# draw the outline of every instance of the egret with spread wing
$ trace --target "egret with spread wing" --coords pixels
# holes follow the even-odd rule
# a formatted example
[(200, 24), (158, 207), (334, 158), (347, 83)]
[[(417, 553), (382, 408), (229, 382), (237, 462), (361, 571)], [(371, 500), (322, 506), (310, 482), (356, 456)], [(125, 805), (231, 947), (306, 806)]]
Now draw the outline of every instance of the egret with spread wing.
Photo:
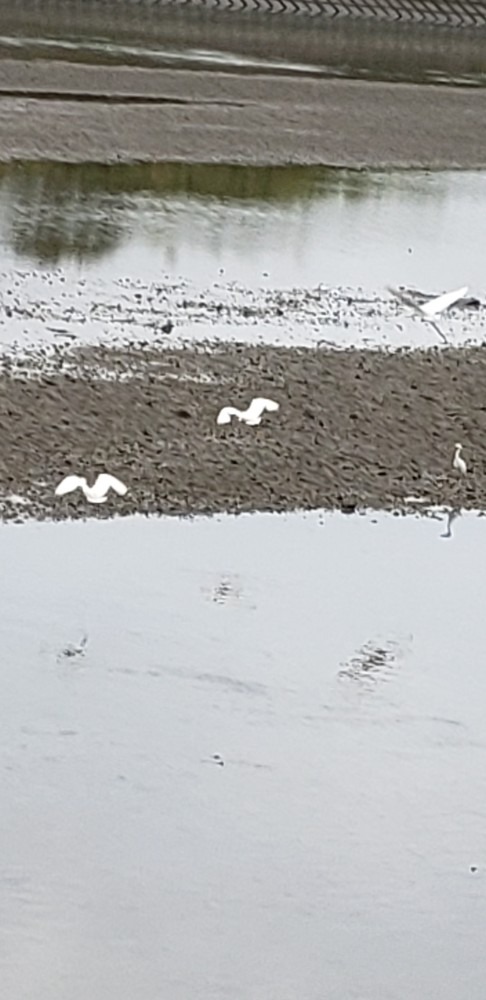
[(451, 307), (466, 295), (468, 291), (468, 286), (464, 286), (459, 289), (449, 292), (447, 292), (419, 304), (408, 294), (396, 289), (389, 288), (389, 291), (400, 301), (412, 309), (431, 324), (446, 344), (447, 339), (434, 319)]
[(279, 404), (272, 400), (259, 397), (255, 397), (246, 410), (240, 410), (235, 407), (227, 406), (220, 410), (217, 419), (217, 424), (226, 424), (230, 423), (233, 416), (251, 426), (260, 424), (264, 412), (276, 412), (279, 408)]
[(114, 490), (118, 495), (122, 496), (127, 493), (127, 487), (118, 479), (110, 474), (102, 473), (97, 478), (92, 486), (88, 486), (86, 478), (73, 475), (68, 476), (63, 479), (55, 489), (56, 496), (63, 496), (80, 488), (89, 502), (98, 504), (105, 503), (110, 489)]

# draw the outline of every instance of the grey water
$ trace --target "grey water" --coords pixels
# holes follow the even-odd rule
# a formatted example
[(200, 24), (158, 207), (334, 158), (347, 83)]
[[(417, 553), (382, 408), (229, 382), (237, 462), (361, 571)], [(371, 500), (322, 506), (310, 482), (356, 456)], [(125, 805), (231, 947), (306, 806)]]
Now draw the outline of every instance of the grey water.
[[(486, 972), (483, 929), (486, 917), (484, 813), (486, 762), (482, 537), (484, 521), (471, 515), (456, 519), (446, 539), (446, 520), (316, 514), (260, 515), (181, 521), (166, 519), (0, 526), (3, 689), (0, 732), (2, 768), (0, 967), (3, 990), (10, 1000), (119, 1000), (245, 998), (376, 1000), (483, 998)], [(77, 656), (64, 654), (87, 634), (87, 643)]]
[(465, 276), (472, 287), (484, 290), (484, 224), (478, 208), (486, 198), (486, 171), (359, 171), (308, 167), (260, 168), (212, 165), (160, 164), (117, 166), (35, 163), (0, 165), (0, 266), (63, 266), (108, 278), (125, 274), (154, 281), (165, 273), (208, 283), (221, 277), (253, 286), (273, 284), (280, 287), (323, 284), (382, 289), (387, 282), (431, 286), (457, 284)]

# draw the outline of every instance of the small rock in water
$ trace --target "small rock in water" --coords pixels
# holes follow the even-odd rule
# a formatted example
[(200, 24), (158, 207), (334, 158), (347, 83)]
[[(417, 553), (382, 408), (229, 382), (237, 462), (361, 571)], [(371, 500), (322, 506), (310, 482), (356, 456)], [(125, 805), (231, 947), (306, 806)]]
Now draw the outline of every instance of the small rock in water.
[(88, 635), (84, 635), (79, 644), (76, 647), (74, 644), (70, 644), (61, 651), (61, 656), (67, 658), (72, 658), (78, 656), (84, 656), (88, 639)]
[(357, 508), (358, 504), (357, 500), (350, 498), (342, 498), (340, 501), (340, 508), (342, 513), (347, 514), (351, 514), (355, 512)]

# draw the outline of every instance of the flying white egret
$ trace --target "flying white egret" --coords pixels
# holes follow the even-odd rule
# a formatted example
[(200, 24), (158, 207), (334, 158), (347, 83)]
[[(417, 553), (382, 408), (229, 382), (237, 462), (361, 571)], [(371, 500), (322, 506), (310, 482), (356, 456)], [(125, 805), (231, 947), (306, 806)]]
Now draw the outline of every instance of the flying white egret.
[(273, 412), (279, 410), (279, 404), (269, 399), (255, 397), (251, 402), (247, 409), (243, 411), (231, 406), (227, 406), (221, 409), (217, 417), (217, 424), (229, 424), (234, 415), (239, 421), (243, 421), (248, 425), (252, 426), (260, 424), (264, 411)]
[(434, 320), (466, 295), (468, 291), (468, 286), (464, 286), (459, 289), (445, 293), (419, 304), (408, 294), (396, 289), (389, 288), (390, 292), (404, 304), (408, 306), (431, 324), (446, 344), (447, 339), (438, 325)]
[(124, 496), (127, 492), (127, 487), (118, 478), (106, 473), (101, 473), (97, 478), (92, 486), (88, 486), (86, 478), (73, 475), (64, 478), (55, 490), (55, 495), (59, 496), (63, 496), (80, 488), (89, 502), (100, 504), (106, 502), (109, 490), (112, 489), (119, 495)]
[(454, 458), (453, 456), (452, 466), (455, 471), (461, 475), (465, 475), (467, 472), (467, 465), (465, 461), (461, 456), (462, 446), (460, 443), (456, 443), (455, 445)]

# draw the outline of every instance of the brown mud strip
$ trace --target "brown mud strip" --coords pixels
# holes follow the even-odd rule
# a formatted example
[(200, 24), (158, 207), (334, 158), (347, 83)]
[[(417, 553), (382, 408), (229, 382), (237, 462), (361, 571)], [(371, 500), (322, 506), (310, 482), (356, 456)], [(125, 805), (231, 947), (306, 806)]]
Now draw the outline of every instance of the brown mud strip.
[[(486, 509), (486, 349), (384, 352), (227, 346), (208, 349), (81, 348), (69, 354), (63, 350), (38, 355), (26, 364), (8, 360), (0, 377), (0, 482), (3, 518), (108, 516), (135, 512), (186, 515), (207, 513), (324, 508), (422, 509), (405, 501), (408, 496), (423, 497), (428, 503)], [(73, 472), (92, 477), (102, 470), (119, 476), (130, 487), (126, 498), (111, 496), (106, 506), (91, 506), (79, 492), (58, 500), (53, 490), (63, 475)], [(217, 413), (226, 403), (245, 407), (256, 394), (278, 400), (280, 412), (264, 416), (261, 426), (216, 426)], [(470, 472), (459, 482), (450, 470), (454, 442), (462, 441)]]
[(75, 66), (61, 62), (27, 63), (4, 60), (0, 62), (0, 158), (73, 162), (125, 163), (141, 161), (267, 165), (318, 164), (356, 168), (375, 167), (477, 168), (486, 166), (486, 102), (481, 89), (289, 77), (240, 73), (175, 70), (147, 70), (128, 67)]

